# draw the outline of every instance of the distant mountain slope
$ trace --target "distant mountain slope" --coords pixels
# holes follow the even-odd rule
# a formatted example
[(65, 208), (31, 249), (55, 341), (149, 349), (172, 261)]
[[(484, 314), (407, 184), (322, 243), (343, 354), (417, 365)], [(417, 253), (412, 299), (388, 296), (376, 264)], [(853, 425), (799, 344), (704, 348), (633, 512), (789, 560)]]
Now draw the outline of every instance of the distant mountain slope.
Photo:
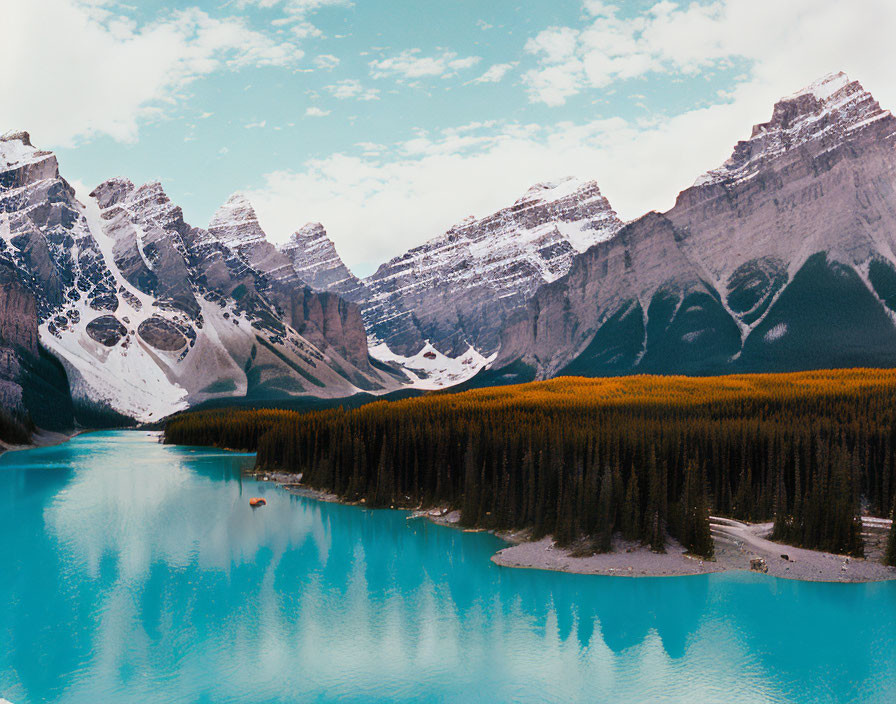
[(321, 223), (310, 223), (293, 233), (287, 242), (280, 247), (280, 251), (292, 261), (295, 273), (311, 287), (316, 290), (332, 292), (355, 302), (362, 302), (371, 295), (365, 286), (345, 265)]
[(664, 214), (650, 213), (623, 228), (614, 239), (596, 245), (574, 260), (569, 275), (540, 289), (524, 311), (503, 328), (500, 356), (479, 382), (508, 381), (561, 374), (606, 375), (639, 372), (680, 373), (717, 373), (736, 370), (771, 371), (866, 365), (896, 366), (896, 119), (856, 82), (838, 72), (776, 103), (770, 121), (756, 126), (723, 166), (709, 172), (680, 194), (673, 209)]
[(575, 255), (594, 243), (610, 238), (622, 225), (595, 183), (568, 179), (560, 182), (536, 185), (511, 206), (479, 220), (469, 218), (438, 237), (385, 264), (363, 282), (371, 293), (361, 304), (370, 336), (378, 343), (386, 343), (393, 352), (413, 357), (429, 342), (438, 350), (455, 358), (466, 353), (470, 346), (487, 356), (497, 351), (500, 327), (506, 316), (524, 304), (540, 285), (565, 275)]

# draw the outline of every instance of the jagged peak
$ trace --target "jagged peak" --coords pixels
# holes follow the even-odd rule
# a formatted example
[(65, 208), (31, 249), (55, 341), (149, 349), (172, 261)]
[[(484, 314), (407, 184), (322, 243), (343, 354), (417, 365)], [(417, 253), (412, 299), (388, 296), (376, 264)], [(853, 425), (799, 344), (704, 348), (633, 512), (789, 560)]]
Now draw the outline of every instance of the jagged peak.
[(251, 202), (242, 192), (235, 192), (229, 196), (227, 200), (220, 206), (213, 216), (210, 222), (210, 228), (220, 227), (237, 223), (248, 223), (253, 222), (257, 223), (257, 215)]
[(816, 80), (799, 90), (784, 98), (784, 100), (791, 100), (806, 95), (811, 95), (821, 101), (827, 100), (837, 92), (851, 83), (849, 77), (842, 71), (832, 72)]
[(738, 142), (731, 156), (721, 167), (708, 171), (694, 182), (695, 187), (722, 182), (729, 179), (742, 180), (753, 177), (768, 159), (812, 142), (821, 142), (825, 149), (834, 147), (866, 127), (892, 116), (889, 111), (883, 110), (871, 94), (841, 71), (828, 74), (775, 103), (770, 121), (754, 125), (749, 140)]
[(333, 257), (338, 257), (335, 247), (324, 226), (318, 222), (309, 222), (294, 232), (286, 242), (278, 247), (282, 252), (294, 254), (301, 250), (304, 254), (312, 251), (325, 250), (332, 253)]
[(124, 200), (134, 191), (135, 187), (134, 183), (126, 178), (120, 177), (116, 177), (107, 180), (101, 183), (89, 193), (90, 197), (96, 199), (98, 204), (101, 209), (105, 209), (117, 204)]
[(292, 234), (291, 239), (297, 240), (308, 239), (314, 239), (322, 237), (328, 237), (325, 227), (319, 222), (309, 222), (297, 230)]
[(10, 130), (0, 136), (0, 169), (6, 169), (12, 167), (18, 167), (25, 164), (34, 162), (54, 156), (52, 152), (37, 149), (32, 145), (30, 134), (26, 131), (21, 130), (17, 131)]
[(10, 130), (0, 136), (0, 141), (5, 142), (9, 142), (16, 141), (20, 142), (25, 146), (34, 148), (30, 138), (30, 133), (24, 130), (18, 131), (14, 130)]
[(156, 180), (142, 184), (139, 188), (137, 188), (133, 196), (135, 200), (143, 200), (151, 198), (161, 198), (167, 201), (169, 199), (161, 182)]
[(149, 201), (153, 201), (157, 204), (167, 204), (171, 202), (161, 182), (157, 180), (146, 182), (138, 187), (129, 179), (122, 177), (115, 177), (104, 182), (95, 188), (89, 195), (96, 199), (101, 208), (105, 209), (126, 201), (138, 208)]
[(242, 192), (234, 192), (216, 212), (210, 222), (208, 231), (220, 241), (229, 246), (240, 246), (255, 243), (266, 240), (266, 236), (259, 223), (256, 212), (249, 199)]
[(515, 205), (529, 203), (550, 202), (560, 200), (576, 193), (587, 190), (596, 189), (599, 195), (599, 190), (595, 181), (572, 176), (568, 176), (557, 180), (541, 182), (530, 187), (523, 196), (516, 201)]

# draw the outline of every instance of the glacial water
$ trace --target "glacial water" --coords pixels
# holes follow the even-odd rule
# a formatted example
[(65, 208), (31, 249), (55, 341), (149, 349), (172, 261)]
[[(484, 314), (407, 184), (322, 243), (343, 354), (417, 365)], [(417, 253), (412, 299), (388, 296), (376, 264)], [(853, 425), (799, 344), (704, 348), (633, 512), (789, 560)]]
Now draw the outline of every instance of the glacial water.
[[(240, 478), (254, 458), (207, 449), (162, 446), (143, 432), (85, 434), (62, 446), (4, 454), (0, 459), (0, 697), (17, 704), (37, 702), (586, 702), (896, 702), (896, 583), (853, 585), (802, 583), (743, 573), (681, 578), (610, 578), (499, 568), (488, 559), (502, 545), (496, 537), (438, 527), (396, 511), (371, 511), (294, 497), (272, 485)], [(268, 506), (253, 511), (247, 499), (260, 494)]]

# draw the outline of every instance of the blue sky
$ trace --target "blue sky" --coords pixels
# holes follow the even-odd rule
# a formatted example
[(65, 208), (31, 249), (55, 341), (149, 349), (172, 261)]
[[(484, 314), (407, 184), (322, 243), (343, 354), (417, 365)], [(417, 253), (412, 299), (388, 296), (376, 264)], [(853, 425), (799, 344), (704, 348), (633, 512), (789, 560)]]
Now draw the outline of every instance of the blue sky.
[(57, 150), (64, 175), (85, 191), (113, 175), (141, 182), (159, 179), (192, 224), (203, 226), (228, 195), (240, 189), (252, 198), (272, 239), (280, 241), (309, 220), (324, 223), (348, 264), (362, 274), (470, 214), (483, 215), (512, 202), (533, 183), (569, 175), (594, 178), (624, 218), (667, 207), (701, 172), (719, 165), (753, 124), (769, 117), (774, 100), (833, 70), (848, 70), (887, 106), (893, 83), (890, 39), (896, 29), (896, 10), (885, 0), (863, 0), (849, 4), (827, 0), (706, 0), (702, 2), (565, 0), (540, 1), (502, 0), (253, 0), (118, 3), (113, 0), (37, 0), (4, 8), (13, 39), (0, 46), (0, 63), (13, 69), (0, 75), (0, 129), (28, 129), (36, 145)]

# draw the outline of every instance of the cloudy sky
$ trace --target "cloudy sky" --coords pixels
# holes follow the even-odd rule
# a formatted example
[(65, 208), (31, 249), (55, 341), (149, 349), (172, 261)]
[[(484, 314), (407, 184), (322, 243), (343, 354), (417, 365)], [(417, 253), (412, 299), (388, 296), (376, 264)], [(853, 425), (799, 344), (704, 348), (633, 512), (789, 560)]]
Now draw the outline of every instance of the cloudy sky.
[(323, 222), (347, 263), (361, 275), (471, 214), (484, 215), (512, 202), (532, 184), (569, 175), (595, 179), (623, 219), (670, 207), (677, 193), (704, 171), (721, 163), (754, 123), (769, 119), (773, 102), (831, 71), (843, 70), (866, 86), (885, 107), (896, 107), (896, 2), (885, 0), (725, 0), (682, 2), (666, 0), (289, 0), (28, 0), (0, 0), (4, 28), (0, 51), (0, 130), (27, 129), (36, 146), (57, 150), (64, 176), (86, 191), (108, 177), (124, 175), (136, 182), (160, 180), (192, 224), (203, 226), (231, 192), (243, 191), (252, 199), (272, 240), (281, 241), (307, 221)]

